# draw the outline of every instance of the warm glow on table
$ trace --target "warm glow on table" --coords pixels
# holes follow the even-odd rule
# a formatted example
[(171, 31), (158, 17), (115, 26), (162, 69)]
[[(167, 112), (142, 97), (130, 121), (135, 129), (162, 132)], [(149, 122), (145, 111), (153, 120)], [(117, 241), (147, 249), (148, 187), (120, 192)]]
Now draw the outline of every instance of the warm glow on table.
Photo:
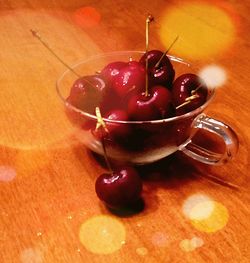
[(179, 39), (172, 51), (179, 56), (188, 59), (207, 59), (212, 56), (215, 57), (228, 50), (232, 45), (235, 40), (235, 30), (234, 22), (228, 13), (214, 4), (189, 1), (191, 2), (183, 3), (177, 7), (171, 9), (167, 8), (161, 20), (162, 25), (160, 29), (160, 36), (163, 43), (167, 48), (176, 35), (179, 35)]

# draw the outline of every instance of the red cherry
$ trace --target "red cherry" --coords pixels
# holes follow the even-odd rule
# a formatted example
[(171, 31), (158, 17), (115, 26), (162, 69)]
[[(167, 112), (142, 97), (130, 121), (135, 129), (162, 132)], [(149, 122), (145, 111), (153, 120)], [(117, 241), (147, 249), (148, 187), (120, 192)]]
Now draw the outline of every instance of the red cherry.
[(127, 64), (126, 62), (116, 61), (118, 62), (114, 62), (110, 63), (104, 67), (100, 74), (105, 80), (108, 85), (112, 84), (114, 77), (119, 74), (120, 70), (124, 67), (128, 65)]
[[(145, 67), (146, 65), (146, 60), (148, 57), (148, 73), (150, 78), (150, 82), (154, 85), (163, 85), (169, 88), (170, 88), (171, 85), (173, 81), (175, 74), (174, 68), (173, 67), (169, 58), (168, 58), (166, 54), (162, 59), (160, 58), (163, 56), (163, 52), (158, 50), (151, 50), (143, 55), (140, 60), (140, 64), (141, 62)], [(157, 65), (160, 60), (162, 61)]]
[(106, 91), (106, 86), (104, 81), (98, 76), (95, 75), (91, 76), (85, 76), (80, 78), (75, 81), (71, 89), (69, 97), (67, 98), (67, 102), (69, 103), (78, 109), (92, 114), (95, 112), (95, 108), (99, 105)]
[[(159, 50), (151, 50), (143, 54), (139, 61), (145, 68), (146, 64), (146, 60), (148, 59), (148, 68), (153, 68), (157, 63), (159, 61), (163, 54), (163, 52)], [(162, 65), (167, 65), (168, 63), (168, 57), (166, 56), (162, 59), (161, 64)]]
[(92, 76), (88, 76), (82, 77), (76, 80), (73, 85), (71, 89), (70, 94), (66, 100), (69, 105), (65, 108), (68, 117), (72, 124), (79, 126), (84, 129), (88, 129), (93, 126), (93, 121), (87, 120), (83, 115), (69, 106), (73, 106), (79, 110), (89, 113), (93, 114), (95, 111), (95, 107), (101, 103), (103, 97), (106, 92), (106, 87), (104, 81), (98, 76), (94, 75)]
[(132, 205), (140, 199), (142, 190), (142, 181), (136, 170), (129, 166), (121, 167), (114, 170), (111, 174), (105, 173), (98, 177), (95, 184), (95, 190), (99, 199), (103, 201), (108, 207), (115, 208), (120, 208)]
[(138, 62), (135, 61), (128, 63), (128, 65), (120, 70), (119, 74), (115, 76), (112, 85), (113, 90), (122, 98), (125, 99), (126, 96), (134, 92), (137, 93), (137, 92), (145, 90), (145, 77), (146, 73), (145, 72), (145, 68)]
[(132, 120), (138, 120), (142, 121), (145, 120), (149, 120), (160, 119), (160, 114), (157, 108), (152, 102), (154, 100), (153, 96), (149, 95), (147, 96), (143, 93), (139, 94), (137, 94), (132, 96), (129, 101), (128, 104), (128, 111), (129, 115)]
[(165, 65), (158, 67), (154, 67), (149, 70), (150, 82), (151, 83), (152, 83), (155, 85), (162, 85), (168, 88), (169, 89), (171, 89), (172, 84), (175, 74), (175, 72), (171, 64), (167, 65)]
[[(106, 125), (109, 132), (109, 135), (112, 137), (124, 137), (128, 136), (130, 130), (129, 125), (129, 124), (106, 122)], [(116, 109), (107, 113), (104, 117), (105, 118), (111, 121), (128, 121), (129, 119), (128, 115), (125, 110)]]
[(150, 90), (150, 94), (146, 97), (144, 93), (137, 94), (132, 96), (131, 97), (128, 103), (128, 113), (129, 115), (132, 120), (154, 120), (169, 117), (171, 109), (171, 94), (165, 87), (161, 86), (155, 86)]
[(141, 66), (141, 65), (138, 61), (134, 60), (132, 60), (128, 62), (128, 65), (131, 67), (135, 67), (136, 68)]
[(161, 114), (162, 119), (163, 118), (166, 118), (172, 116), (172, 103), (171, 92), (163, 86), (157, 85), (158, 86), (154, 86), (151, 90), (152, 95), (153, 94), (154, 99), (154, 103), (157, 107)]
[(103, 116), (105, 115), (106, 116), (109, 112), (114, 110), (115, 109), (126, 109), (126, 100), (123, 99), (111, 89), (107, 89), (107, 90), (104, 95), (103, 99), (100, 104), (100, 109)]
[[(194, 74), (184, 74), (180, 76), (174, 81), (172, 91), (172, 95), (174, 106), (178, 108), (176, 110), (176, 114), (179, 115), (184, 114), (197, 108), (204, 104), (206, 100), (208, 91), (207, 87), (200, 77)], [(188, 101), (186, 100), (191, 97), (192, 95), (193, 97), (194, 98), (190, 100), (190, 102), (183, 106), (179, 108), (178, 107), (179, 106)]]

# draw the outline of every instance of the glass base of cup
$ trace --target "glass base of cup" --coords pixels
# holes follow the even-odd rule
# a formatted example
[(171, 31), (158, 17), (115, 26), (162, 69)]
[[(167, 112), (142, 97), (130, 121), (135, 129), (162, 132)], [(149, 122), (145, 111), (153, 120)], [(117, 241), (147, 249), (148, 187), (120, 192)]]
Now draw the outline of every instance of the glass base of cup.
[[(170, 155), (178, 150), (178, 146), (174, 145), (165, 145), (161, 147), (154, 148), (137, 151), (122, 150), (121, 148), (115, 148), (117, 147), (107, 145), (106, 148), (107, 154), (109, 159), (115, 160), (117, 162), (126, 163), (130, 163), (138, 165), (142, 165), (152, 163), (164, 158), (165, 157)], [(100, 141), (94, 138), (94, 136), (90, 133), (84, 133), (80, 132), (75, 134), (78, 140), (85, 146), (92, 151), (100, 155), (104, 156), (102, 145)]]

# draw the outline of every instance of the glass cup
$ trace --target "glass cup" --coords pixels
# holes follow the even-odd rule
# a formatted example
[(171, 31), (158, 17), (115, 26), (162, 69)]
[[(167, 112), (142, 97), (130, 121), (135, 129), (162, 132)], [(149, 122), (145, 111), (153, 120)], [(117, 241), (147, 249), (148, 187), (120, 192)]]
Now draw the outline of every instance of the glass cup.
[[(238, 147), (238, 140), (236, 134), (229, 126), (222, 122), (206, 115), (203, 112), (210, 103), (215, 93), (215, 89), (209, 89), (207, 101), (200, 107), (192, 111), (180, 116), (164, 119), (148, 121), (116, 121), (103, 118), (108, 128), (117, 127), (125, 133), (117, 137), (107, 136), (104, 140), (96, 134), (95, 130), (97, 119), (95, 115), (78, 109), (67, 101), (72, 86), (77, 77), (73, 71), (68, 69), (61, 75), (56, 84), (57, 91), (65, 106), (66, 113), (71, 121), (77, 129), (75, 134), (80, 141), (89, 149), (101, 155), (104, 155), (103, 143), (104, 143), (108, 157), (117, 161), (138, 164), (144, 164), (154, 162), (171, 154), (177, 151), (181, 151), (194, 159), (207, 164), (215, 165), (222, 164), (230, 160), (236, 154)], [(81, 76), (93, 75), (100, 70), (110, 62), (119, 61), (139, 60), (144, 52), (138, 51), (124, 51), (120, 52), (112, 52), (92, 57), (76, 64), (71, 68)], [(192, 139), (198, 130), (204, 130), (210, 133), (214, 136), (218, 136), (222, 138), (225, 144), (225, 149), (223, 153), (216, 153), (193, 143)], [(177, 77), (185, 73), (196, 73), (195, 68), (179, 58), (168, 56), (172, 63)]]

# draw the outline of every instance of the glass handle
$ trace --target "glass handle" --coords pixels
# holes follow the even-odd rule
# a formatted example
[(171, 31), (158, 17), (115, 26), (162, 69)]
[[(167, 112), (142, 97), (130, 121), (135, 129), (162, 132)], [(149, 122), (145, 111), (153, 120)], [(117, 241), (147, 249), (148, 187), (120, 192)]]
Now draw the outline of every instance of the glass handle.
[(237, 136), (233, 130), (229, 126), (222, 122), (215, 119), (209, 117), (204, 114), (200, 114), (194, 121), (192, 127), (194, 129), (203, 129), (216, 135), (221, 137), (224, 141), (226, 147), (224, 153), (219, 153), (213, 152), (198, 145), (192, 142), (192, 138), (183, 145), (178, 148), (190, 157), (201, 162), (212, 165), (220, 165), (229, 161), (236, 154), (238, 149), (239, 143)]

